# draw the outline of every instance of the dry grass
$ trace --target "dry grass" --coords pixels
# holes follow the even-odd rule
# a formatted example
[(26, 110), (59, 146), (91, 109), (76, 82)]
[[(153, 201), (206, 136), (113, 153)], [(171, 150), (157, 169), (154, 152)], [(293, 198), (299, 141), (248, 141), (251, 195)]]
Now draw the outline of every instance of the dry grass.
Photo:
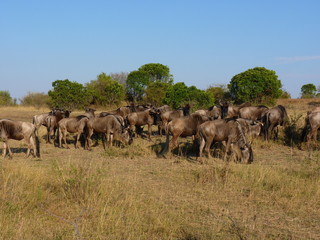
[[(311, 153), (300, 150), (295, 146), (285, 145), (284, 137), (276, 143), (257, 140), (254, 144), (255, 162), (250, 165), (227, 163), (219, 159), (211, 159), (205, 164), (199, 164), (190, 150), (186, 150), (188, 157), (175, 155), (171, 158), (157, 158), (155, 152), (159, 150), (164, 138), (153, 137), (153, 142), (138, 138), (131, 146), (122, 148), (112, 147), (104, 151), (100, 143), (90, 151), (79, 149), (60, 149), (42, 142), (41, 147), (41, 159), (25, 158), (25, 153), (21, 150), (27, 147), (23, 142), (13, 141), (12, 147), (16, 149), (13, 160), (5, 159), (0, 161), (0, 239), (152, 239), (200, 240), (207, 239), (320, 239), (320, 153), (319, 148)], [(30, 121), (33, 114), (47, 111), (19, 107), (1, 109), (0, 117)], [(304, 113), (310, 106), (306, 100), (298, 101), (289, 100), (280, 103), (288, 108), (289, 115), (293, 116)], [(304, 118), (297, 120), (296, 132), (303, 124)], [(191, 138), (183, 141), (189, 145)], [(41, 128), (41, 134), (46, 133)]]

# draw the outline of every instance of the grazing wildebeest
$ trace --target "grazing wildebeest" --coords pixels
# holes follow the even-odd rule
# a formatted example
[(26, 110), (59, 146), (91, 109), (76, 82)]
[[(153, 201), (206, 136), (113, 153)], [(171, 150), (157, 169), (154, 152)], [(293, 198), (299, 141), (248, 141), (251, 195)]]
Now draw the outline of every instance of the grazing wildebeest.
[(38, 136), (38, 130), (41, 126), (45, 124), (45, 120), (48, 116), (53, 114), (55, 110), (53, 108), (50, 112), (37, 115), (34, 115), (33, 118), (33, 124), (34, 124), (36, 128), (37, 134)]
[[(34, 124), (27, 122), (8, 120), (10, 119), (1, 119), (0, 122), (0, 140), (4, 142), (3, 146), (3, 158), (5, 158), (8, 148), (9, 157), (12, 157), (12, 153), (9, 144), (9, 139), (20, 140), (24, 139), (27, 143), (28, 144), (27, 157), (29, 157), (32, 148), (33, 150), (33, 156), (36, 157), (36, 156), (40, 157), (40, 153), (39, 148), (40, 147), (38, 138), (36, 134), (35, 133), (36, 129), (34, 125)], [(35, 138), (35, 143), (33, 137), (33, 135)]]
[(123, 117), (124, 118), (125, 118), (132, 112), (136, 112), (135, 108), (133, 107), (135, 106), (122, 106), (124, 107), (120, 107), (117, 109), (112, 111), (106, 112), (102, 112), (100, 113), (100, 117), (103, 117), (111, 114), (114, 115), (119, 115)]
[[(171, 152), (174, 148), (178, 146), (178, 139), (181, 135), (183, 137), (190, 136), (194, 136), (197, 132), (198, 126), (204, 122), (209, 120), (208, 116), (204, 116), (199, 114), (193, 113), (191, 115), (174, 119), (170, 122), (168, 124), (168, 130), (166, 134), (166, 143), (164, 148), (160, 154), (160, 155), (164, 156), (169, 150), (170, 154)], [(169, 141), (169, 135), (171, 132), (172, 138), (170, 142)]]
[(52, 131), (54, 137), (56, 136), (56, 132), (58, 127), (58, 122), (63, 118), (68, 118), (71, 112), (71, 111), (59, 109), (55, 110), (45, 118), (43, 125), (46, 126), (47, 130), (47, 134), (46, 143), (52, 143), (51, 141), (51, 137)]
[(157, 124), (158, 118), (158, 116), (154, 109), (148, 109), (144, 111), (130, 113), (127, 117), (127, 120), (130, 128), (133, 132), (134, 125), (136, 128), (137, 131), (141, 126), (148, 125), (148, 138), (151, 139), (152, 128), (152, 124), (153, 125)]
[(201, 109), (194, 112), (208, 117), (212, 120), (219, 119), (221, 118), (221, 107), (219, 106), (213, 106), (209, 107), (207, 110), (203, 110)]
[(244, 107), (239, 110), (239, 117), (242, 118), (248, 119), (256, 121), (257, 120), (261, 120), (264, 114), (268, 109), (268, 107), (261, 105), (259, 106), (252, 106)]
[(271, 108), (266, 111), (262, 117), (262, 119), (264, 126), (264, 130), (265, 140), (269, 140), (271, 134), (273, 133), (274, 135), (274, 140), (278, 138), (278, 130), (277, 125), (283, 126), (286, 121), (287, 121), (288, 117), (285, 107), (281, 105), (278, 105), (278, 106)]
[(235, 106), (231, 106), (227, 103), (226, 102), (224, 103), (220, 103), (221, 111), (221, 118), (230, 118), (239, 117), (239, 111), (241, 108), (251, 106), (251, 104), (247, 102), (240, 105)]
[(236, 151), (235, 155), (238, 160), (243, 161), (250, 164), (253, 160), (253, 156), (251, 147), (251, 143), (247, 140), (247, 136), (259, 134), (261, 129), (259, 125), (252, 121), (244, 119), (217, 119), (217, 120), (205, 122), (198, 127), (197, 135), (199, 138), (200, 143), (199, 152), (199, 157), (201, 161), (203, 151), (204, 147), (207, 154), (210, 158), (210, 148), (213, 141), (218, 142), (225, 142), (226, 147), (224, 156), (224, 160), (226, 160), (230, 147), (231, 147), (233, 151)]
[[(320, 109), (316, 109), (311, 112), (308, 112), (305, 121), (305, 126), (303, 130), (302, 136), (302, 140), (304, 140), (306, 133), (307, 135), (307, 141), (307, 146), (309, 150), (310, 148), (310, 144), (312, 140), (315, 142), (317, 141), (317, 132), (320, 127)], [(310, 129), (310, 132), (307, 134), (308, 129)]]
[(77, 133), (75, 144), (75, 148), (78, 148), (78, 145), (80, 136), (84, 131), (84, 129), (89, 119), (87, 116), (81, 115), (80, 116), (68, 118), (64, 118), (62, 119), (58, 122), (59, 136), (59, 146), (61, 149), (62, 145), (62, 138), (67, 148), (69, 148), (67, 143), (66, 138), (67, 132), (72, 133)]
[(182, 107), (177, 110), (169, 111), (164, 112), (160, 114), (160, 122), (161, 120), (160, 129), (160, 133), (162, 137), (162, 129), (164, 129), (167, 134), (167, 129), (168, 123), (174, 119), (179, 118), (185, 116), (189, 116), (190, 112), (190, 105), (188, 104), (184, 107)]
[[(87, 133), (87, 140), (88, 150), (92, 150), (91, 149), (92, 142), (91, 137), (95, 131), (97, 133), (101, 133), (105, 134), (107, 141), (107, 145), (112, 145), (113, 139), (113, 138), (120, 141), (125, 144), (131, 144), (132, 142), (132, 138), (128, 128), (124, 126), (124, 121), (122, 117), (118, 115), (108, 115), (104, 117), (100, 117), (92, 118), (87, 122), (88, 135)], [(105, 150), (105, 145), (103, 141), (103, 146)]]

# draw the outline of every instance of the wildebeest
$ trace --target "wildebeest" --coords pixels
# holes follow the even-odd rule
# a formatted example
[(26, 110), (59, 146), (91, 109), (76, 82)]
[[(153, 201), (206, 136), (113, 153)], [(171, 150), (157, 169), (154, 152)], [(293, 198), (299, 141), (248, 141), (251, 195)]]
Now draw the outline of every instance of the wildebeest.
[(64, 118), (62, 119), (58, 122), (59, 140), (59, 146), (61, 149), (62, 145), (62, 138), (67, 148), (69, 148), (67, 143), (66, 138), (67, 132), (72, 133), (77, 133), (75, 144), (75, 148), (78, 148), (79, 139), (81, 135), (84, 131), (84, 129), (88, 120), (91, 119), (86, 116), (82, 115), (80, 115), (80, 116), (68, 118)]
[[(87, 140), (88, 150), (92, 149), (91, 148), (92, 142), (91, 137), (95, 131), (97, 133), (101, 133), (105, 134), (107, 141), (107, 145), (112, 145), (113, 139), (113, 138), (120, 141), (125, 144), (131, 144), (132, 140), (131, 133), (130, 135), (129, 129), (124, 126), (124, 121), (122, 117), (118, 115), (108, 115), (104, 117), (100, 117), (92, 118), (87, 121), (87, 130), (88, 128)], [(105, 145), (103, 141), (103, 146), (105, 149)]]
[[(174, 119), (170, 122), (168, 124), (168, 130), (166, 134), (166, 143), (164, 148), (160, 154), (162, 156), (164, 156), (169, 150), (170, 154), (171, 152), (174, 148), (178, 146), (178, 139), (181, 135), (183, 137), (190, 136), (194, 136), (197, 132), (198, 126), (204, 122), (209, 120), (208, 116), (204, 116), (199, 114), (193, 113), (191, 115)], [(170, 142), (169, 141), (169, 135), (171, 132), (172, 138)]]
[(162, 137), (162, 129), (164, 129), (167, 134), (167, 129), (168, 123), (174, 119), (179, 118), (185, 116), (189, 116), (190, 112), (190, 106), (188, 103), (186, 106), (182, 107), (177, 110), (169, 111), (164, 112), (160, 114), (160, 122), (161, 120), (160, 127), (160, 133)]
[(232, 106), (225, 102), (226, 103), (220, 103), (221, 110), (221, 114), (222, 118), (230, 118), (239, 117), (239, 111), (241, 108), (251, 106), (251, 105), (252, 104), (247, 102), (236, 106)]
[(157, 124), (158, 118), (158, 116), (154, 109), (147, 109), (147, 110), (139, 112), (135, 112), (131, 113), (127, 116), (127, 120), (130, 128), (133, 132), (134, 125), (136, 127), (136, 131), (139, 127), (146, 125), (148, 125), (148, 138), (151, 139), (152, 127), (152, 125)]
[(239, 110), (239, 117), (242, 118), (248, 119), (256, 121), (257, 120), (261, 120), (264, 114), (268, 109), (268, 107), (261, 105), (259, 106), (252, 106), (244, 107)]
[(130, 113), (135, 112), (137, 111), (135, 110), (134, 106), (122, 106), (124, 107), (120, 107), (117, 109), (112, 111), (106, 112), (101, 112), (99, 116), (102, 117), (112, 114), (110, 115), (119, 115), (123, 117), (125, 119)]
[(307, 132), (307, 129), (310, 128), (310, 130), (308, 134), (307, 135), (307, 143), (308, 149), (310, 148), (310, 144), (312, 140), (316, 142), (317, 140), (317, 132), (320, 127), (320, 109), (316, 109), (311, 112), (308, 112), (305, 121), (305, 126), (303, 130), (302, 137), (302, 139), (304, 139)]
[(34, 115), (33, 118), (33, 123), (35, 126), (37, 133), (38, 135), (38, 129), (43, 125), (44, 125), (46, 117), (47, 118), (51, 113), (52, 115), (55, 110), (51, 110), (50, 112), (37, 115)]
[[(31, 149), (33, 150), (33, 156), (36, 157), (36, 156), (40, 157), (40, 153), (39, 149), (40, 147), (38, 138), (36, 134), (35, 133), (36, 129), (34, 125), (34, 124), (27, 122), (17, 121), (6, 119), (1, 119), (0, 122), (0, 140), (4, 142), (3, 146), (3, 158), (5, 158), (8, 148), (9, 157), (12, 157), (12, 153), (9, 144), (9, 139), (20, 140), (24, 139), (27, 143), (28, 144), (27, 157), (30, 155)], [(34, 142), (33, 136), (35, 137), (35, 141)]]
[(71, 112), (72, 111), (58, 109), (56, 110), (55, 110), (45, 118), (43, 125), (46, 126), (47, 130), (47, 134), (46, 143), (51, 143), (51, 137), (52, 131), (54, 137), (56, 136), (56, 132), (58, 127), (58, 122), (63, 118), (68, 118)]
[(208, 117), (212, 120), (219, 119), (221, 118), (221, 107), (219, 106), (212, 106), (207, 109), (205, 110), (198, 110), (194, 112)]
[(283, 126), (286, 121), (288, 120), (288, 116), (285, 107), (281, 105), (278, 105), (278, 106), (271, 108), (266, 111), (262, 117), (262, 119), (264, 126), (264, 132), (265, 140), (269, 140), (271, 134), (273, 133), (274, 135), (274, 139), (278, 139), (278, 130), (277, 125)]
[[(254, 135), (259, 134), (261, 128), (252, 121), (244, 119), (217, 119), (219, 120), (209, 121), (202, 124), (198, 127), (197, 137), (198, 135), (200, 143), (199, 152), (199, 157), (201, 161), (203, 150), (204, 148), (207, 153), (208, 157), (210, 157), (210, 149), (212, 142), (226, 142), (226, 147), (224, 156), (224, 160), (226, 160), (230, 148), (231, 146), (233, 151), (236, 150), (236, 158), (247, 163), (251, 163), (253, 160), (253, 156), (251, 147), (251, 143), (248, 141), (247, 137), (254, 134)], [(251, 128), (254, 130), (251, 133)]]

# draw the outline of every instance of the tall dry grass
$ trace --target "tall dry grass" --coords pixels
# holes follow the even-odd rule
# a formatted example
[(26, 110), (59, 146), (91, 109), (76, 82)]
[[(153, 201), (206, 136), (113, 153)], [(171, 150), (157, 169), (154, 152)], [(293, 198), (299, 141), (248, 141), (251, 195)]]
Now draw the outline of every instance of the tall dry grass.
[[(259, 139), (253, 145), (255, 161), (251, 165), (237, 164), (215, 158), (210, 160), (205, 164), (198, 164), (191, 149), (187, 148), (180, 157), (175, 154), (171, 159), (156, 158), (156, 153), (162, 146), (164, 139), (154, 136), (151, 142), (140, 138), (135, 140), (133, 144), (122, 148), (112, 147), (104, 151), (100, 143), (90, 151), (79, 149), (58, 149), (41, 141), (41, 159), (25, 158), (24, 151), (16, 151), (13, 159), (0, 160), (0, 239), (163, 239), (192, 240), (209, 239), (320, 239), (320, 152), (318, 148), (310, 153), (300, 149), (294, 145), (286, 144), (285, 133), (283, 132), (278, 142), (265, 142)], [(27, 119), (37, 110), (16, 108), (9, 111), (0, 110), (1, 117)], [(287, 108), (296, 128), (291, 131), (298, 131), (304, 122), (293, 117), (303, 113), (307, 106), (299, 102)], [(12, 147), (16, 149), (27, 148), (23, 142), (12, 141)], [(184, 139), (182, 145), (189, 146), (192, 139)], [(45, 132), (42, 128), (39, 134), (44, 136)]]

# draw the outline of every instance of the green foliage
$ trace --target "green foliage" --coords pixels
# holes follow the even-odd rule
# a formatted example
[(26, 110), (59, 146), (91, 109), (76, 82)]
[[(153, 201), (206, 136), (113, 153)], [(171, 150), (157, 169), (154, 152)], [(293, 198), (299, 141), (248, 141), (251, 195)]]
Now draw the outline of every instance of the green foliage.
[(170, 84), (162, 82), (153, 82), (149, 84), (145, 92), (145, 102), (151, 103), (152, 105), (157, 106), (161, 106), (163, 103), (166, 96), (166, 92)]
[(15, 103), (15, 99), (14, 101), (10, 95), (9, 91), (0, 91), (0, 106), (5, 106), (14, 105)]
[(314, 98), (316, 96), (316, 92), (317, 90), (315, 85), (313, 84), (306, 84), (301, 87), (301, 98)]
[(189, 90), (187, 86), (186, 86), (184, 82), (179, 82), (175, 84), (168, 87), (164, 101), (167, 105), (168, 104), (175, 109), (188, 102), (189, 98)]
[(118, 81), (114, 80), (112, 80), (111, 76), (107, 76), (106, 73), (101, 73), (101, 74), (97, 76), (97, 80), (93, 80), (89, 82), (91, 83), (86, 84), (86, 86), (88, 90), (92, 95), (93, 99), (92, 104), (98, 105), (119, 104), (122, 100), (123, 102), (124, 98), (125, 94), (123, 85), (121, 85)]
[(205, 91), (207, 92), (215, 99), (215, 103), (218, 104), (220, 100), (225, 100), (229, 99), (229, 94), (228, 89), (226, 85), (213, 85), (215, 86), (211, 86)]
[(173, 108), (175, 109), (188, 103), (191, 105), (193, 109), (206, 108), (213, 105), (214, 103), (214, 97), (209, 93), (203, 90), (198, 90), (195, 86), (187, 87), (184, 82), (179, 82), (177, 83), (169, 86), (165, 96), (164, 103), (168, 104)]
[(33, 92), (30, 92), (20, 100), (21, 104), (21, 105), (26, 106), (32, 106), (38, 108), (38, 109), (42, 107), (47, 107), (49, 103), (50, 99), (48, 95), (49, 94)]
[(275, 99), (279, 98), (281, 95), (281, 82), (278, 78), (275, 71), (267, 69), (263, 67), (255, 67), (257, 68), (250, 69), (244, 72), (238, 74), (233, 77), (228, 87), (230, 92), (231, 98), (237, 102), (251, 102), (257, 104), (268, 104), (274, 103)]
[(89, 105), (92, 101), (92, 96), (88, 90), (81, 84), (76, 82), (72, 82), (67, 79), (63, 80), (57, 80), (52, 83), (53, 90), (49, 90), (48, 94), (51, 98), (50, 104), (49, 102), (50, 107), (60, 108), (64, 108), (69, 110), (80, 109), (84, 108), (84, 107)]
[(138, 70), (139, 71), (147, 72), (149, 75), (149, 82), (160, 82), (173, 84), (173, 79), (171, 73), (170, 75), (170, 70), (168, 66), (163, 65), (159, 63), (148, 63), (150, 64), (146, 64), (140, 67)]
[(280, 97), (278, 98), (283, 99), (291, 99), (291, 97), (290, 93), (285, 90), (280, 89), (281, 93)]
[(141, 71), (133, 71), (129, 73), (127, 80), (127, 91), (128, 99), (131, 101), (138, 101), (142, 100), (145, 90), (146, 89), (149, 82), (149, 76), (147, 72)]
[(194, 86), (192, 86), (188, 88), (188, 90), (189, 104), (191, 105), (193, 109), (207, 108), (213, 105), (214, 104), (214, 100), (215, 98), (209, 93), (203, 90), (198, 89)]
[[(145, 96), (146, 92), (145, 92), (149, 84), (157, 82), (172, 84), (174, 78), (170, 74), (170, 70), (167, 66), (157, 63), (151, 63), (141, 66), (137, 71), (133, 71), (129, 73), (126, 84), (127, 90), (127, 96), (129, 101), (141, 101)], [(149, 95), (150, 98), (150, 92)]]

